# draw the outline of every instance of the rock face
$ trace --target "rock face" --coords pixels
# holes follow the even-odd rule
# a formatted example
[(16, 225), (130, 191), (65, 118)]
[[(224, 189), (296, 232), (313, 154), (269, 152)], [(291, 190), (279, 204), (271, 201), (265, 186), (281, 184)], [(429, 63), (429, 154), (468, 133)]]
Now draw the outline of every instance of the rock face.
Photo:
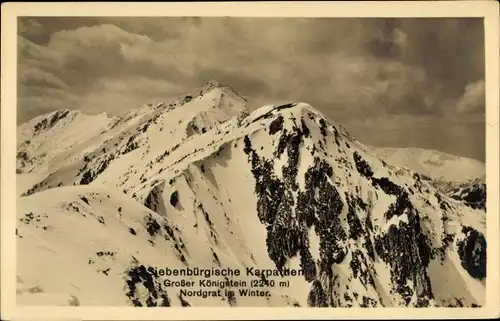
[[(169, 105), (161, 104), (132, 112), (104, 133), (68, 149), (62, 158), (57, 155), (51, 159), (52, 167), (19, 198), (18, 220), (19, 276), (26, 283), (37, 283), (46, 292), (77, 296), (80, 304), (125, 304), (137, 306), (311, 306), (315, 307), (444, 306), (479, 306), (484, 305), (486, 265), (485, 213), (477, 203), (476, 190), (469, 190), (460, 201), (451, 197), (417, 172), (387, 164), (347, 133), (341, 126), (330, 121), (307, 103), (294, 103), (278, 106), (264, 106), (250, 113), (245, 109), (246, 101), (229, 87), (210, 82), (200, 90), (180, 98)], [(287, 287), (268, 286), (269, 296), (242, 296), (234, 286), (235, 293), (213, 297), (190, 296), (176, 288), (166, 286), (162, 275), (148, 272), (164, 266), (179, 268), (237, 268), (274, 269), (279, 273), (260, 282), (290, 280)], [(31, 268), (41, 264), (68, 276), (68, 281), (54, 279)], [(43, 257), (33, 254), (41, 244), (51, 250)], [(301, 275), (288, 279), (283, 275), (290, 269), (302, 270)], [(18, 157), (25, 162), (30, 156), (30, 148), (24, 148)], [(258, 277), (246, 274), (238, 279), (250, 282)], [(31, 302), (22, 291), (21, 302)], [(77, 295), (74, 288), (75, 283), (80, 289)], [(60, 242), (62, 236), (70, 242)], [(62, 270), (61, 266), (77, 271)]]

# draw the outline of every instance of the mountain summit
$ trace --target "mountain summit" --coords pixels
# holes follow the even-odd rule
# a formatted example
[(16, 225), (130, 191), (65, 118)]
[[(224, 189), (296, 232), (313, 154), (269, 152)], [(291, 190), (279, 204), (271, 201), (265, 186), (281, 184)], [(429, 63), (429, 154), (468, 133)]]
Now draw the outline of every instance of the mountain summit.
[[(115, 121), (106, 118), (87, 134), (67, 144), (64, 137), (77, 137), (77, 126), (51, 127), (44, 131), (45, 138), (58, 137), (51, 150), (32, 135), (19, 142), (18, 173), (30, 166), (32, 181), (25, 180), (18, 202), (18, 304), (118, 305), (149, 306), (308, 306), (317, 307), (480, 306), (484, 304), (486, 269), (485, 213), (448, 196), (419, 174), (409, 169), (388, 164), (309, 104), (297, 103), (264, 106), (249, 113), (244, 99), (229, 87), (210, 83), (168, 104), (154, 105)], [(165, 276), (167, 270), (240, 270), (240, 276), (211, 274), (209, 287), (199, 274), (177, 278)], [(172, 280), (192, 284), (187, 287), (172, 286)]]

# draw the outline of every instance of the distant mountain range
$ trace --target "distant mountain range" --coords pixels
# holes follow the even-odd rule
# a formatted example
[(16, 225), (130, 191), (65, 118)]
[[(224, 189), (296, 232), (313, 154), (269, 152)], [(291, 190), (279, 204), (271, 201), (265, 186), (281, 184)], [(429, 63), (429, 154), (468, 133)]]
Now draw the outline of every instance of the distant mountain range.
[(414, 148), (382, 148), (372, 147), (371, 149), (376, 155), (390, 163), (395, 165), (409, 168), (423, 175), (425, 179), (432, 180), (433, 185), (440, 189), (456, 200), (461, 200), (469, 207), (486, 210), (486, 189), (485, 164), (477, 160), (453, 155), (439, 151)]

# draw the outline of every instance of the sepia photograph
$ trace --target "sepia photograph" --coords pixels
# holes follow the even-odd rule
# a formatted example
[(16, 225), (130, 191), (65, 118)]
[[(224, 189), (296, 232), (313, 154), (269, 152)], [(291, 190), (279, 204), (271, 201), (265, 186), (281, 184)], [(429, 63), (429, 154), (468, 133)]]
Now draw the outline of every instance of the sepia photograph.
[(15, 304), (19, 307), (171, 307), (408, 308), (484, 308), (487, 304), (486, 280), (499, 271), (487, 271), (487, 228), (490, 194), (487, 179), (487, 107), (498, 115), (498, 101), (486, 100), (486, 38), (484, 17), (270, 17), (166, 15), (152, 16), (29, 15), (16, 17), (15, 106), (9, 106), (17, 121), (9, 139), (15, 139), (15, 184), (1, 186), (15, 196), (15, 254)]

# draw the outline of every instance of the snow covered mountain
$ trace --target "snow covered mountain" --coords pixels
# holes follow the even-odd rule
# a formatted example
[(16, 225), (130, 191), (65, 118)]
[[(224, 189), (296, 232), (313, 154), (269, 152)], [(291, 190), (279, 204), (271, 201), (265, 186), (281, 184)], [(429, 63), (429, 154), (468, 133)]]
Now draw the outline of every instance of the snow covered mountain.
[(93, 116), (85, 115), (78, 111), (71, 111), (66, 109), (57, 111), (34, 118), (18, 127), (17, 138), (20, 143), (17, 147), (17, 173), (29, 173), (42, 170), (50, 171), (50, 168), (44, 169), (54, 157), (63, 155), (66, 150), (71, 149), (74, 145), (84, 143), (108, 130), (119, 120), (115, 117), (109, 118), (105, 113)]
[(456, 182), (463, 182), (479, 178), (485, 177), (485, 164), (477, 160), (453, 155), (439, 151), (417, 148), (409, 148), (371, 147), (371, 150), (378, 156), (391, 164), (403, 167), (407, 167), (413, 170), (429, 177), (435, 180), (440, 180)]
[[(246, 108), (246, 100), (229, 87), (212, 82), (168, 104), (147, 105), (120, 118), (102, 117), (88, 125), (80, 113), (63, 111), (43, 116), (21, 126), (18, 160), (18, 225), (16, 230), (18, 255), (18, 304), (173, 306), (303, 306), (327, 307), (414, 306), (481, 306), (485, 299), (486, 256), (485, 213), (450, 197), (413, 170), (388, 164), (346, 132), (342, 126), (329, 120), (307, 103), (264, 106), (249, 113)], [(166, 270), (203, 268), (211, 274), (229, 268), (242, 272), (236, 276), (165, 276)], [(209, 286), (201, 280), (220, 281)], [(164, 280), (184, 282), (173, 286)], [(39, 122), (51, 125), (35, 128)]]
[(409, 168), (423, 175), (424, 179), (431, 180), (434, 186), (443, 191), (454, 199), (463, 201), (466, 205), (476, 209), (486, 209), (486, 193), (485, 164), (477, 160), (461, 157), (438, 151), (415, 148), (387, 148), (371, 147), (371, 149), (377, 156), (391, 164)]

